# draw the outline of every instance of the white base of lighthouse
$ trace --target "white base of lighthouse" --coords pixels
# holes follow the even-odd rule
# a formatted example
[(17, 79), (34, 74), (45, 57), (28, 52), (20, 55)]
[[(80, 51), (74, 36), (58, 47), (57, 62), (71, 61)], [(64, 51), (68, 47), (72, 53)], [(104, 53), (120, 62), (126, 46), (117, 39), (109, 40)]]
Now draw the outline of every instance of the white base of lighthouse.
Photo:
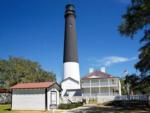
[(64, 79), (68, 78), (69, 77), (73, 79), (78, 81), (79, 83), (80, 81), (80, 74), (79, 67), (79, 63), (75, 62), (67, 62), (65, 63), (64, 64)]
[(67, 96), (69, 97), (74, 96), (75, 92), (81, 88), (80, 85), (80, 77), (79, 64), (76, 62), (67, 62), (65, 63), (64, 64), (64, 79), (61, 83), (62, 93), (62, 97)]

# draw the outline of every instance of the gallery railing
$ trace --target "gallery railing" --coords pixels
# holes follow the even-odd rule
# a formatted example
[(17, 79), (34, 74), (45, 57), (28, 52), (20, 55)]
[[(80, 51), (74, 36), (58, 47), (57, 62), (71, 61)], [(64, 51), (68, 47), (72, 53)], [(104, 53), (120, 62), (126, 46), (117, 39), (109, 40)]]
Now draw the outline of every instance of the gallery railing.
[(83, 83), (81, 84), (83, 88), (84, 87), (104, 87), (113, 86), (117, 86), (118, 85), (117, 82), (108, 82), (110, 83), (106, 82), (102, 82), (98, 83), (100, 82), (97, 82), (93, 83)]

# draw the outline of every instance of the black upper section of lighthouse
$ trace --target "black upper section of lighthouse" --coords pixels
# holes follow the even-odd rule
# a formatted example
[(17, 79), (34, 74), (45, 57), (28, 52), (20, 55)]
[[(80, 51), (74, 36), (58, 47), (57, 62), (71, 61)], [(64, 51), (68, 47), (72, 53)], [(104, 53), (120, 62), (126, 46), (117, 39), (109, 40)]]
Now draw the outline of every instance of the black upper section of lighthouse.
[(69, 5), (66, 5), (65, 16), (65, 32), (64, 39), (65, 37), (64, 42), (64, 55), (63, 62), (78, 62), (77, 46), (76, 34), (75, 25), (75, 16), (76, 18), (75, 11), (75, 6), (71, 4), (67, 4)]

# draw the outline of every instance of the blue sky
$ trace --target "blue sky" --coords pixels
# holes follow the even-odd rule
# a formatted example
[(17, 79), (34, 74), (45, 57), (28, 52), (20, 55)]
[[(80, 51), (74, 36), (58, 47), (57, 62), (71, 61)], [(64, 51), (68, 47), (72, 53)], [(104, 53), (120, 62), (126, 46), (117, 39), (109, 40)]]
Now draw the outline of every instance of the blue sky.
[(117, 76), (121, 76), (126, 68), (130, 73), (135, 73), (134, 65), (138, 60), (138, 50), (140, 46), (139, 42), (140, 34), (136, 35), (137, 38), (133, 40), (121, 36), (117, 30), (118, 26), (121, 21), (121, 15), (125, 12), (127, 7), (130, 4), (129, 0), (0, 0), (0, 59), (6, 59), (10, 56), (14, 56), (26, 58), (40, 63), (43, 69), (55, 72), (57, 76), (57, 80), (60, 81), (63, 76), (63, 52), (64, 30), (64, 8), (67, 3), (72, 2), (76, 7), (77, 16), (76, 21), (76, 26), (78, 42), (79, 63), (80, 63), (81, 76), (88, 74), (88, 69), (92, 67), (96, 69), (100, 69), (100, 67), (105, 66), (107, 72), (113, 75)]

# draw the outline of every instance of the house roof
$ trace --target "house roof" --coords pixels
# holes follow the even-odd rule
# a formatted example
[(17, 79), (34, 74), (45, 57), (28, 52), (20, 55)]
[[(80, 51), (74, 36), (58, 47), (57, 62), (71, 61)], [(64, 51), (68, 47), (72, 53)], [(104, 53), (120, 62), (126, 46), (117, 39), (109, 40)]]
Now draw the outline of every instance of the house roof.
[(40, 82), (38, 83), (19, 83), (11, 87), (11, 89), (30, 89), (43, 88), (47, 88), (55, 84), (57, 82)]
[(84, 77), (83, 76), (82, 80), (89, 79), (98, 78), (102, 79), (107, 78), (116, 78), (118, 77), (113, 77), (112, 75), (99, 71), (95, 70), (97, 71), (95, 71), (91, 73), (90, 73)]

